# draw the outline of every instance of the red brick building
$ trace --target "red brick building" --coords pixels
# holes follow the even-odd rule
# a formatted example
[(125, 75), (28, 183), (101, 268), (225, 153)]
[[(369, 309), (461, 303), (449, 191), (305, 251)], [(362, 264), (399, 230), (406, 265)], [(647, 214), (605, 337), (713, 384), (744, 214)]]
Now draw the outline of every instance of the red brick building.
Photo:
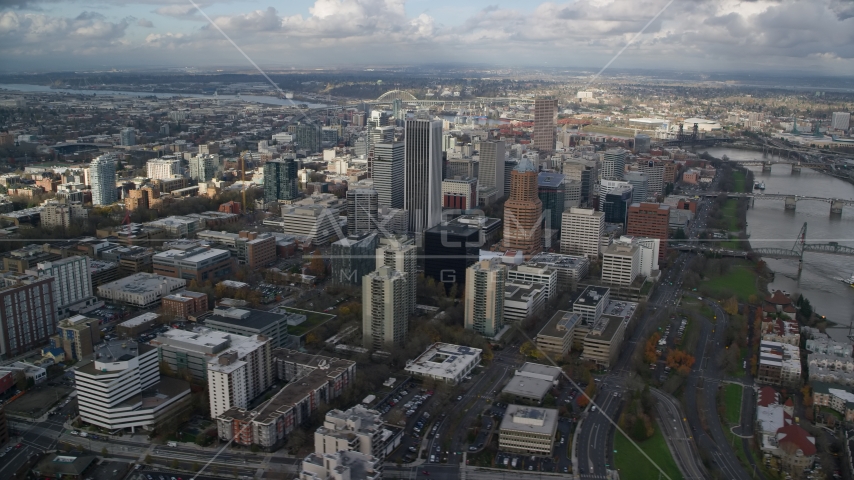
[(230, 201), (220, 205), (218, 209), (219, 212), (237, 214), (241, 213), (242, 206), (240, 202)]
[(627, 235), (633, 235), (642, 237), (655, 238), (660, 239), (659, 257), (659, 261), (663, 261), (666, 257), (667, 253), (667, 244), (669, 229), (670, 205), (654, 203), (634, 203), (629, 208), (627, 219)]
[(186, 318), (190, 316), (194, 316), (208, 311), (208, 299), (206, 294), (198, 292), (188, 291), (183, 291), (163, 297), (162, 303), (164, 314), (182, 318)]
[(259, 236), (257, 232), (239, 231), (239, 237), (249, 239), (246, 243), (246, 257), (247, 265), (253, 269), (265, 267), (277, 260), (277, 253), (276, 236), (268, 235)]

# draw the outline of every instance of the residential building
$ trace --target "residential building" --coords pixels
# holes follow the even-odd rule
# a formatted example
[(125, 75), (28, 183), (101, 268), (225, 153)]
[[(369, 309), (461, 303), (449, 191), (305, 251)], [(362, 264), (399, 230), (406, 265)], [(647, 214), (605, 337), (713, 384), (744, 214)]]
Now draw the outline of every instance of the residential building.
[(314, 153), (321, 152), (322, 148), (322, 128), (314, 122), (308, 123), (300, 123), (291, 126), (294, 127), (293, 136), (294, 144), (300, 149), (305, 149), (309, 153)]
[(558, 310), (536, 336), (535, 341), (537, 347), (545, 353), (555, 358), (562, 358), (571, 351), (573, 340), (573, 336), (575, 327), (581, 319), (580, 314)]
[(89, 167), (90, 184), (92, 195), (92, 202), (94, 206), (110, 205), (114, 203), (118, 200), (116, 183), (116, 158), (110, 154), (104, 154), (92, 160)]
[(561, 234), (561, 253), (571, 255), (585, 255), (592, 258), (598, 258), (600, 251), (600, 238), (604, 232), (605, 214), (592, 209), (572, 208), (563, 214)]
[(504, 221), (503, 248), (510, 250), (519, 250), (528, 255), (541, 252), (543, 248), (543, 207), (537, 191), (538, 177), (536, 168), (530, 160), (523, 158), (511, 173), (511, 188), (510, 195), (504, 206)]
[(90, 318), (80, 315), (76, 315), (67, 319), (60, 321), (58, 325), (58, 334), (50, 339), (50, 344), (51, 348), (61, 348), (65, 353), (66, 358), (71, 360), (78, 361), (93, 353), (95, 345), (101, 342), (100, 331), (101, 320)]
[(553, 444), (558, 422), (558, 411), (554, 409), (529, 407), (511, 404), (506, 409), (499, 428), (499, 450), (511, 452), (548, 456), (552, 454)]
[(800, 354), (798, 346), (762, 340), (760, 344), (760, 349), (757, 376), (757, 382), (766, 384), (790, 387), (799, 387), (801, 383), (801, 369)]
[(383, 459), (400, 443), (402, 430), (386, 426), (381, 414), (362, 405), (358, 405), (345, 411), (335, 409), (327, 412), (322, 426), (317, 429), (314, 434), (315, 453), (319, 455), (331, 454), (342, 451), (347, 452), (353, 451)]
[(264, 197), (265, 203), (274, 203), (278, 201), (291, 201), (297, 198), (299, 194), (298, 189), (297, 166), (296, 162), (292, 159), (287, 158), (268, 161), (263, 167), (264, 181)]
[(667, 252), (667, 245), (669, 226), (670, 207), (664, 204), (650, 203), (639, 203), (633, 204), (629, 207), (627, 226), (626, 231), (627, 235), (651, 238), (660, 240), (658, 258), (660, 263), (666, 258)]
[(88, 218), (88, 210), (83, 207), (82, 203), (78, 202), (63, 202), (52, 200), (54, 201), (47, 201), (43, 206), (40, 218), (41, 225), (45, 227), (60, 228), (68, 228), (74, 224), (85, 223)]
[(411, 315), (415, 310), (417, 279), (417, 248), (411, 238), (406, 236), (396, 236), (392, 237), (379, 237), (378, 246), (375, 253), (376, 270), (385, 265), (403, 274), (406, 280), (405, 301), (407, 314)]
[(404, 209), (409, 212), (409, 231), (420, 234), (440, 223), (441, 215), (442, 152), (441, 148), (442, 124), (441, 120), (416, 119), (406, 119), (405, 128)]
[(810, 436), (806, 430), (797, 424), (791, 424), (778, 429), (775, 439), (777, 448), (771, 453), (780, 458), (781, 470), (793, 479), (798, 480), (807, 478), (807, 474), (815, 461), (817, 452), (815, 437)]
[(504, 322), (507, 326), (513, 323), (520, 324), (529, 317), (541, 311), (545, 305), (547, 298), (546, 294), (547, 286), (543, 284), (530, 282), (518, 281), (511, 282), (509, 281), (505, 284), (504, 297)]
[(354, 189), (349, 189), (346, 194), (347, 202), (347, 230), (349, 234), (359, 234), (376, 231), (379, 225), (378, 218), (378, 194), (376, 190), (365, 188), (356, 188)]
[(435, 379), (451, 385), (456, 385), (461, 382), (470, 374), (473, 369), (479, 365), (482, 359), (482, 350), (471, 347), (437, 342), (433, 344), (414, 360), (408, 362), (405, 370), (408, 374), (418, 377)]
[(210, 281), (215, 282), (227, 277), (233, 272), (234, 263), (228, 250), (217, 249), (206, 247), (191, 247), (183, 249), (171, 249), (155, 254), (152, 259), (153, 263), (153, 273), (161, 275), (202, 283)]
[(216, 418), (218, 435), (221, 440), (230, 441), (246, 446), (255, 445), (268, 452), (281, 447), (289, 434), (310, 420), (311, 415), (324, 405), (338, 397), (355, 381), (356, 363), (348, 360), (304, 353), (286, 349), (274, 349), (272, 353), (277, 380), (289, 382), (270, 399), (251, 410), (235, 407), (230, 408)]
[(168, 179), (181, 173), (180, 166), (180, 161), (176, 158), (161, 158), (148, 160), (146, 164), (148, 178), (153, 180), (158, 179)]
[(541, 152), (552, 152), (555, 148), (555, 117), (557, 113), (557, 100), (549, 97), (543, 98), (536, 98), (534, 105), (534, 127), (532, 137), (532, 144), (533, 148)]
[(833, 112), (830, 127), (835, 130), (848, 130), (850, 127), (851, 112)]
[(55, 281), (51, 278), (28, 278), (22, 282), (9, 282), (13, 279), (7, 277), (3, 279), (8, 286), (0, 287), (0, 346), (0, 357), (7, 359), (17, 356), (45, 345), (51, 335), (56, 334), (57, 319), (55, 301)]
[[(192, 156), (189, 160), (189, 174), (190, 178), (196, 181), (200, 184), (206, 183), (215, 178), (220, 162), (219, 155), (213, 154), (207, 154), (199, 153), (198, 155)], [(164, 192), (168, 191), (165, 189), (160, 189)]]
[(27, 272), (40, 277), (50, 277), (55, 279), (54, 291), (55, 311), (58, 319), (66, 318), (71, 312), (85, 312), (104, 304), (93, 295), (92, 275), (90, 258), (82, 256), (73, 256), (58, 260), (38, 263), (36, 268)]
[(190, 387), (187, 382), (169, 377), (160, 377), (157, 347), (124, 339), (105, 343), (87, 358), (77, 364), (74, 373), (80, 419), (86, 423), (109, 430), (130, 428), (132, 432), (139, 428), (152, 430), (168, 422), (174, 422), (174, 418), (190, 407)]
[(810, 332), (805, 344), (805, 349), (810, 352), (814, 353), (847, 358), (851, 358), (854, 347), (851, 343), (845, 342), (839, 342), (831, 339), (828, 335), (815, 330)]
[(381, 351), (386, 345), (404, 346), (407, 336), (409, 314), (406, 310), (408, 305), (408, 279), (403, 273), (387, 266), (381, 266), (376, 270), (363, 277), (362, 286), (362, 324), (363, 347)]
[(120, 142), (122, 146), (136, 146), (135, 131), (132, 127), (128, 127), (124, 128), (120, 131)]
[(811, 381), (810, 385), (812, 388), (812, 398), (813, 402), (816, 407), (828, 407), (841, 414), (842, 418), (845, 422), (849, 422), (854, 421), (854, 393), (839, 386), (830, 383)]
[(97, 287), (98, 296), (103, 298), (143, 309), (153, 308), (160, 304), (163, 297), (171, 293), (184, 288), (187, 284), (186, 280), (148, 273), (140, 272)]
[(378, 143), (374, 145), (374, 154), (372, 160), (371, 178), (374, 188), (377, 192), (377, 200), (379, 205), (390, 208), (400, 209), (404, 208), (405, 163), (404, 159), (405, 145), (402, 141), (395, 143)]
[(497, 259), (478, 261), (466, 270), (465, 312), (464, 323), (465, 328), (472, 330), (488, 338), (497, 338), (504, 328), (504, 287), (507, 280), (507, 268)]
[(246, 336), (259, 335), (271, 339), (271, 348), (287, 348), (291, 342), (288, 333), (288, 324), (297, 325), (305, 320), (305, 316), (301, 315), (274, 311), (264, 311), (246, 308), (227, 307), (229, 308), (216, 307), (211, 315), (205, 319), (205, 327), (214, 330)]
[(363, 277), (375, 269), (377, 247), (379, 243), (379, 237), (377, 233), (366, 232), (359, 234), (351, 234), (346, 237), (331, 244), (331, 271), (333, 281), (340, 284), (361, 285)]
[(640, 268), (640, 248), (634, 245), (618, 244), (612, 244), (603, 251), (603, 255), (601, 277), (603, 283), (624, 286), (631, 285), (639, 274)]

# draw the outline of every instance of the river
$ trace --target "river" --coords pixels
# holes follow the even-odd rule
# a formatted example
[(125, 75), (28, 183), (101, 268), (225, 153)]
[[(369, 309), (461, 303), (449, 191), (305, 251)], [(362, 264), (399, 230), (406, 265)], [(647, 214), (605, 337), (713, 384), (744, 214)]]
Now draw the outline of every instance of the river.
[[(765, 259), (770, 269), (775, 272), (775, 278), (768, 288), (784, 290), (792, 294), (802, 294), (809, 299), (815, 311), (838, 325), (826, 331), (836, 340), (846, 340), (849, 325), (854, 317), (854, 289), (841, 281), (854, 273), (854, 257), (806, 253), (800, 278), (797, 272), (797, 261), (789, 259)], [(814, 201), (798, 201), (795, 211), (785, 210), (783, 200), (757, 200), (747, 213), (748, 231), (752, 247), (773, 247), (792, 248), (803, 223), (807, 223), (807, 243), (825, 243), (834, 241), (847, 246), (854, 246), (854, 207), (844, 207), (842, 214), (831, 215), (829, 203)], [(765, 193), (782, 193), (846, 199), (854, 199), (854, 185), (806, 168), (800, 173), (792, 173), (790, 165), (776, 164), (770, 172), (763, 172), (760, 167), (748, 167), (754, 174), (754, 180), (766, 183)], [(724, 148), (710, 148), (707, 152), (718, 159), (724, 155), (735, 161), (761, 159), (761, 152)]]
[(296, 107), (298, 105), (306, 105), (310, 108), (319, 108), (328, 106), (324, 104), (310, 103), (298, 100), (284, 99), (272, 96), (258, 95), (217, 95), (196, 94), (188, 93), (164, 93), (103, 90), (55, 89), (42, 85), (16, 84), (0, 84), (0, 91), (5, 90), (17, 91), (29, 93), (60, 93), (92, 96), (97, 95), (109, 96), (116, 95), (142, 97), (173, 98), (195, 98), (225, 101), (241, 101), (275, 105)]

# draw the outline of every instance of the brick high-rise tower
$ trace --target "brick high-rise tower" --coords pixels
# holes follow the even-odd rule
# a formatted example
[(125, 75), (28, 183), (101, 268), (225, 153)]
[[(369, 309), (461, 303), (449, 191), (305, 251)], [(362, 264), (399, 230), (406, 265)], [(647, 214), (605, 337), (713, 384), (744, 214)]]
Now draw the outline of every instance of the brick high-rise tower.
[(511, 189), (510, 196), (504, 206), (504, 248), (521, 250), (526, 254), (533, 254), (542, 251), (542, 203), (538, 195), (538, 173), (532, 162), (528, 159), (522, 159), (511, 173)]
[(557, 110), (557, 100), (552, 98), (536, 98), (534, 105), (534, 118), (533, 147), (540, 152), (552, 152), (555, 148), (555, 117)]

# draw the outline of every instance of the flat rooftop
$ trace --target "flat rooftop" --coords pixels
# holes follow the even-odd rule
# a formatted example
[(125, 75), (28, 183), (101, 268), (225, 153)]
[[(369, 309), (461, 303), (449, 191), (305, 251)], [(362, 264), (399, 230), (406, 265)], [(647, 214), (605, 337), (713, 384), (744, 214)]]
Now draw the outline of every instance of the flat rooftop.
[(595, 306), (602, 301), (604, 296), (609, 293), (610, 289), (606, 287), (590, 285), (586, 287), (573, 303), (573, 305), (578, 305), (594, 307)]
[(205, 323), (208, 324), (215, 323), (236, 326), (260, 331), (275, 323), (286, 321), (287, 315), (246, 308), (237, 308), (233, 307), (226, 309), (218, 308), (214, 310), (214, 314), (206, 318)]
[(159, 316), (159, 314), (152, 312), (146, 312), (119, 324), (120, 327), (133, 328), (144, 324), (144, 323), (156, 320)]
[(539, 283), (519, 281), (512, 281), (512, 283), (508, 282), (505, 286), (505, 301), (515, 301), (522, 302), (527, 301), (529, 297), (546, 289), (546, 285)]
[(435, 343), (414, 360), (407, 364), (406, 371), (417, 374), (428, 375), (434, 375), (444, 377), (455, 377), (468, 368), (472, 362), (479, 361), (482, 350), (476, 348), (465, 346), (443, 343)]
[(553, 382), (557, 380), (562, 374), (562, 370), (557, 367), (530, 362), (526, 362), (523, 366), (516, 371), (516, 374), (526, 376), (530, 378), (535, 378), (539, 377)]
[(532, 257), (531, 257), (527, 264), (549, 265), (559, 268), (576, 268), (582, 265), (589, 263), (589, 260), (585, 257), (552, 253), (540, 253)]
[(554, 337), (563, 337), (575, 327), (582, 318), (579, 314), (561, 310), (558, 310), (550, 319), (544, 327), (540, 330), (539, 335)]
[(626, 321), (632, 318), (636, 310), (638, 305), (636, 302), (619, 301), (615, 301), (611, 300), (605, 307), (602, 314), (613, 317), (619, 317)]
[(99, 286), (97, 290), (117, 290), (139, 294), (159, 290), (161, 285), (165, 284), (169, 285), (168, 290), (173, 290), (187, 285), (185, 280), (151, 273), (140, 272), (130, 276)]
[(510, 430), (543, 435), (544, 434), (553, 434), (556, 428), (558, 416), (558, 411), (553, 409), (530, 407), (512, 404), (508, 406), (500, 425), (500, 430)]
[(552, 382), (542, 379), (516, 375), (517, 376), (513, 376), (501, 392), (525, 398), (539, 398), (541, 401), (553, 386)]

